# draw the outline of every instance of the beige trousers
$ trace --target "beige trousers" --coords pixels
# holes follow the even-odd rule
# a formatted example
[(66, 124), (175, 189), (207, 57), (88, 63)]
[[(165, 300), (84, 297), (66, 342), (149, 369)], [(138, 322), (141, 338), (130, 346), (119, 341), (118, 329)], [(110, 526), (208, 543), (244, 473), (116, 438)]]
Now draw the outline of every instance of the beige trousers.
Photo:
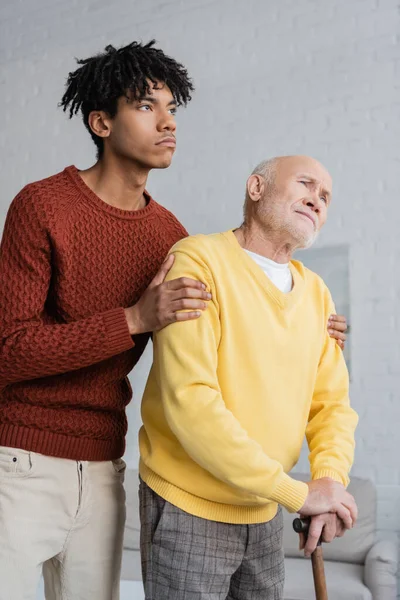
[(46, 600), (118, 600), (125, 514), (125, 495), (123, 484), (125, 465), (123, 460), (99, 462), (84, 462), (56, 458), (12, 448), (0, 447), (0, 600), (36, 600), (37, 589), (42, 571), (44, 576)]

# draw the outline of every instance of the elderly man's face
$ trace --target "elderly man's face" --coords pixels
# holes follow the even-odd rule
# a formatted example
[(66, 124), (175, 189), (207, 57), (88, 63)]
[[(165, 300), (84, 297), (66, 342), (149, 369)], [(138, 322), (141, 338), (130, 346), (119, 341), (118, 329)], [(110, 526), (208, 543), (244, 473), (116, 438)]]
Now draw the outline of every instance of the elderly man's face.
[(268, 186), (264, 197), (260, 216), (266, 225), (276, 231), (281, 231), (283, 235), (289, 236), (298, 247), (306, 248), (312, 244), (327, 218), (327, 209), (331, 200), (332, 180), (325, 168), (317, 161), (308, 157), (297, 156), (282, 158), (277, 165), (274, 183), (272, 187)]

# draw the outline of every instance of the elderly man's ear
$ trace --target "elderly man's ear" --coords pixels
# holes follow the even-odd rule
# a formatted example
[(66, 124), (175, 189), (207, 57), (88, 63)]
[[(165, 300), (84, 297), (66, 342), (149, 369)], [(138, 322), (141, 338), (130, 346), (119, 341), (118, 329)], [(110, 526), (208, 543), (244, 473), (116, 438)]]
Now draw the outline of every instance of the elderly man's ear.
[(261, 176), (257, 174), (252, 174), (247, 181), (247, 190), (249, 198), (253, 201), (257, 202), (263, 197), (265, 190), (265, 179)]

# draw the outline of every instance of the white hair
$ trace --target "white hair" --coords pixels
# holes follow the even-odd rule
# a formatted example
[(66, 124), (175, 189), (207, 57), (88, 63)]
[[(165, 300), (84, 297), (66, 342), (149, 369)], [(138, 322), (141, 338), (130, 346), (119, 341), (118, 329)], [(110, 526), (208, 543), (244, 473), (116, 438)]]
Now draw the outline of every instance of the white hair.
[(274, 180), (275, 175), (277, 166), (279, 161), (279, 157), (273, 157), (275, 158), (268, 159), (261, 162), (256, 166), (252, 172), (252, 175), (256, 174), (262, 176), (266, 181), (268, 185), (272, 184)]
[[(275, 177), (277, 166), (279, 161), (279, 157), (275, 157), (273, 158), (264, 160), (257, 165), (252, 171), (251, 175), (259, 175), (263, 177), (268, 187), (273, 185)], [(246, 223), (248, 212), (249, 202), (250, 198), (246, 187), (245, 203), (244, 204), (243, 211), (244, 223)]]

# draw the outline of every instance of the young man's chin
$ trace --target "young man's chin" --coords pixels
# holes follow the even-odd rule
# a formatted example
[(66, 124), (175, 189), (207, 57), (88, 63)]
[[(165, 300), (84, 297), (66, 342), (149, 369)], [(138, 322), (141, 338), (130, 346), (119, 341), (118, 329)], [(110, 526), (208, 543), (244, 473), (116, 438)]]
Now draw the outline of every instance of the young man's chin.
[(167, 168), (171, 165), (172, 161), (172, 155), (170, 156), (166, 156), (157, 160), (154, 161), (154, 163), (151, 168), (159, 169), (163, 169)]
[(152, 170), (153, 169), (163, 169), (167, 168), (171, 165), (173, 153), (171, 152), (167, 152), (157, 155), (144, 153), (140, 156), (129, 154), (131, 155), (120, 156), (126, 161), (127, 161), (133, 165), (136, 165), (142, 169)]

